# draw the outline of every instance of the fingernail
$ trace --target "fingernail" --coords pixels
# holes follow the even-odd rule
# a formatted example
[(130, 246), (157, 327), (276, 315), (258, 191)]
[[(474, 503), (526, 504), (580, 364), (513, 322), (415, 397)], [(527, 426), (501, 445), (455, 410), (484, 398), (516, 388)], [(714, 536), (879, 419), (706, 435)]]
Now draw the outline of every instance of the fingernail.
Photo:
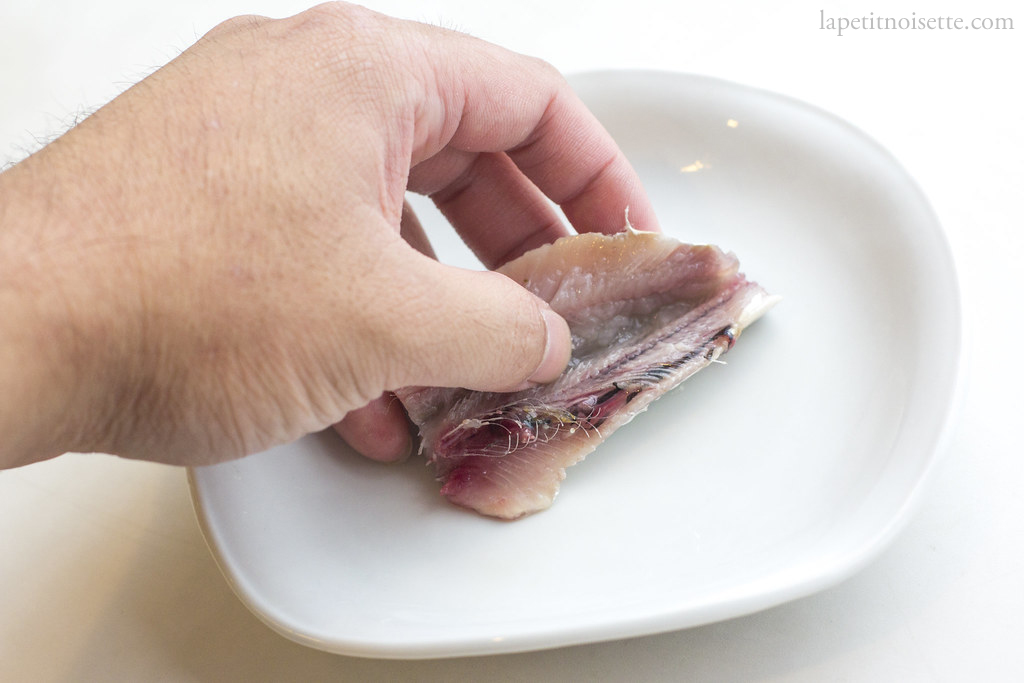
[(409, 429), (407, 433), (407, 437), (398, 457), (392, 462), (399, 463), (407, 461), (411, 456), (414, 450), (415, 444), (417, 438), (418, 432), (417, 428), (410, 422), (408, 424)]
[(547, 333), (545, 350), (543, 359), (532, 375), (528, 378), (527, 382), (534, 386), (551, 382), (561, 375), (569, 360), (571, 353), (571, 336), (567, 322), (552, 309), (546, 307), (541, 310)]

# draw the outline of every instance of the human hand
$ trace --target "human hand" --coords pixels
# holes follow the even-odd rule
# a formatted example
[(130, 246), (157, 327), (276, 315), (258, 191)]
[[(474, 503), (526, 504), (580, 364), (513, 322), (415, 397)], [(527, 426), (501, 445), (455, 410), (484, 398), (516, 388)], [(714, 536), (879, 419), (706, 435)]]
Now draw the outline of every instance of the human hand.
[(654, 214), (634, 172), (611, 140), (550, 66), (452, 31), (391, 19), (355, 6), (328, 3), (288, 19), (239, 18), (218, 26), (175, 60), (119, 97), (54, 143), (0, 176), (0, 307), (10, 324), (0, 332), (1, 426), (8, 437), (0, 447), (0, 466), (18, 464), (72, 450), (95, 450), (178, 464), (205, 464), (265, 449), (343, 420), (339, 428), (357, 448), (378, 459), (395, 459), (410, 449), (403, 413), (384, 392), (408, 385), (462, 386), (481, 390), (504, 390), (556, 378), (570, 355), (567, 326), (541, 301), (498, 273), (463, 271), (435, 262), (411, 212), (402, 210), (405, 190), (429, 194), (483, 263), (490, 268), (567, 232), (546, 199), (555, 201), (578, 231), (618, 231), (627, 205), (634, 224), (656, 230)]

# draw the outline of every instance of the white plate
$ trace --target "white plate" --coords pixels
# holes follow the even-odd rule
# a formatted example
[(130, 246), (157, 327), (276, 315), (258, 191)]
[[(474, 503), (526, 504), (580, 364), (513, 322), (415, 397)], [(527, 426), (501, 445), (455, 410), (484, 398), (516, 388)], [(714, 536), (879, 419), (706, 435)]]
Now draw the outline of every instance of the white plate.
[[(205, 534), (231, 586), (252, 610), (281, 634), (322, 650), (377, 657), (433, 657), (529, 650), (679, 629), (760, 610), (838, 583), (873, 558), (901, 527), (946, 436), (961, 360), (959, 297), (952, 260), (937, 221), (920, 191), (890, 155), (861, 133), (829, 114), (781, 96), (702, 77), (648, 72), (612, 72), (578, 76), (573, 83), (639, 169), (668, 232), (692, 242), (713, 242), (737, 252), (748, 275), (785, 299), (744, 335), (723, 366), (713, 366), (656, 404), (570, 472), (552, 509), (511, 524), (485, 519), (445, 504), (422, 461), (387, 467), (361, 460), (331, 434), (315, 435), (251, 458), (192, 471), (194, 501)], [(443, 260), (465, 264), (473, 261), (423, 202), (416, 203)]]

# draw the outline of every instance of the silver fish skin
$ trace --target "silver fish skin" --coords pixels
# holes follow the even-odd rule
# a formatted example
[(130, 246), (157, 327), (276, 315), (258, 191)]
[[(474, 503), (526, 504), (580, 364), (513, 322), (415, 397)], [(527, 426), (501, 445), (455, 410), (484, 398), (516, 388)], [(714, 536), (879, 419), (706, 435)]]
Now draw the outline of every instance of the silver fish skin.
[(411, 387), (397, 393), (420, 432), (420, 451), (435, 468), (442, 494), (454, 503), (500, 519), (515, 519), (551, 506), (567, 468), (581, 460), (618, 428), (627, 423), (654, 401), (730, 349), (743, 330), (779, 300), (738, 272), (738, 259), (714, 246), (686, 244), (659, 233), (630, 230), (612, 235), (584, 234), (571, 236), (532, 250), (498, 270), (548, 302), (569, 324), (573, 341), (573, 355), (565, 372), (551, 384), (512, 393), (477, 392), (459, 388)]

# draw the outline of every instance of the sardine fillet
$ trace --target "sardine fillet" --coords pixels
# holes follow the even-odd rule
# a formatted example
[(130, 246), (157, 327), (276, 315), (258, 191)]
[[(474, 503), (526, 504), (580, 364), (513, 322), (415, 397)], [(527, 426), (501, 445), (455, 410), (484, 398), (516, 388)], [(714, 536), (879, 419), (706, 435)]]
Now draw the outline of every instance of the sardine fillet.
[(545, 300), (568, 321), (573, 339), (572, 359), (563, 375), (552, 384), (514, 393), (484, 393), (455, 388), (407, 388), (397, 393), (420, 432), (421, 452), (436, 469), (443, 495), (453, 502), (493, 517), (512, 519), (550, 507), (568, 467), (580, 461), (614, 431), (644, 410), (651, 402), (718, 358), (734, 344), (741, 331), (778, 300), (739, 273), (737, 259), (714, 246), (684, 244), (661, 234), (630, 230), (613, 235), (585, 234), (567, 237), (529, 252), (500, 268), (501, 272)]

